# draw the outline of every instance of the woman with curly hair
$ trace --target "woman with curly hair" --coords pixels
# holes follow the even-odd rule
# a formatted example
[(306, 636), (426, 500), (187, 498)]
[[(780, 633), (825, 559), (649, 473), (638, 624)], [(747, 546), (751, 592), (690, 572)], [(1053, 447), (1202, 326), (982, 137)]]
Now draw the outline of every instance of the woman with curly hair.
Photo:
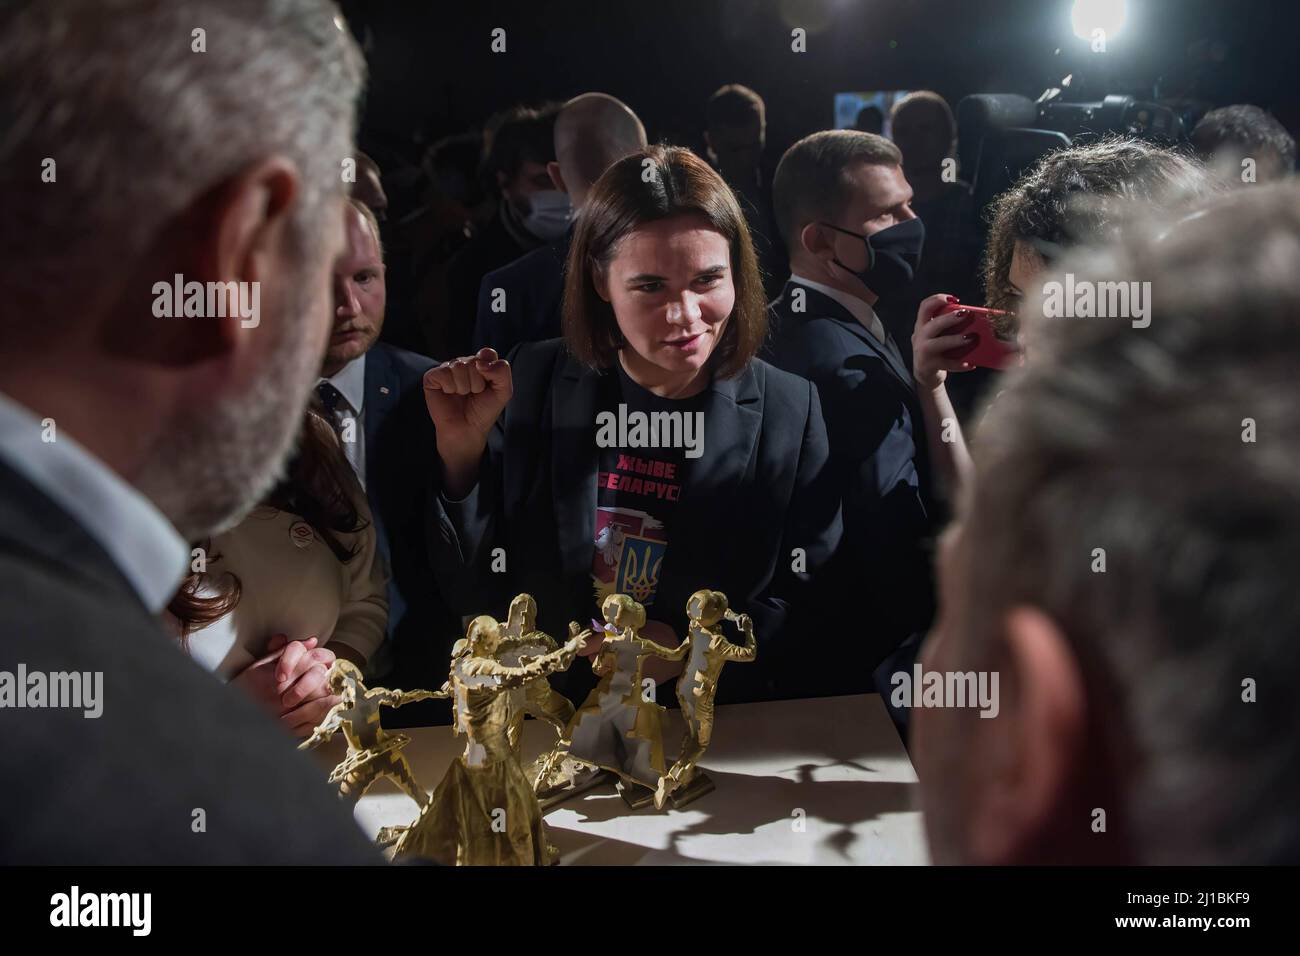
[[(1074, 146), (1049, 153), (989, 207), (990, 228), (982, 269), (987, 307), (1014, 312), (1025, 295), (1066, 249), (1104, 242), (1115, 235), (1122, 224), (1150, 212), (1191, 202), (1220, 191), (1213, 178), (1195, 158), (1142, 140), (1108, 136), (1091, 144)], [(966, 318), (959, 313), (937, 314), (956, 299), (940, 292), (921, 302), (913, 334), (913, 369), (930, 438), (931, 454), (953, 495), (968, 473), (971, 460), (945, 388), (947, 373), (969, 371), (973, 365), (944, 355), (964, 342), (950, 330)]]

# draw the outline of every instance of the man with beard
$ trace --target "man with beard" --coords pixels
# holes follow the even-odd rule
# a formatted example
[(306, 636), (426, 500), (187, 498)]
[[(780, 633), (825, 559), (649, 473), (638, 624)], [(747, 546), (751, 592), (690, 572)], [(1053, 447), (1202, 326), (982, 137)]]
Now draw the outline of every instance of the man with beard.
[[(0, 14), (0, 112), (7, 113), (0, 181), (12, 223), (0, 240), (0, 268), (11, 308), (0, 366), (0, 670), (102, 675), (102, 715), (42, 707), (41, 695), (2, 695), (7, 785), (0, 800), (0, 863), (353, 863), (378, 861), (320, 777), (243, 694), (219, 686), (165, 634), (158, 617), (195, 557), (187, 544), (235, 524), (275, 484), (326, 346), (330, 265), (341, 246), (342, 158), (349, 157), (362, 62), (333, 5), (317, 0), (177, 0), (170, 2), (7, 3)], [(160, 309), (153, 286), (173, 281), (251, 291), (254, 316)], [(194, 24), (205, 24), (207, 52), (196, 56), (188, 42)]]

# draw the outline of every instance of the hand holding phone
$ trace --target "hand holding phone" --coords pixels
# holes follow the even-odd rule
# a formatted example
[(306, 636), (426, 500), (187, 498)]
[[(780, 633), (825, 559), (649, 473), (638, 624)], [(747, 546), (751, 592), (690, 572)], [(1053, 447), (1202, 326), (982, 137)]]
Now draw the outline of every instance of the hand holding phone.
[(1015, 341), (1000, 336), (994, 328), (995, 317), (1006, 316), (1013, 317), (1014, 313), (952, 303), (942, 309), (936, 316), (962, 313), (966, 315), (966, 319), (948, 330), (948, 334), (963, 334), (975, 337), (967, 343), (944, 352), (945, 358), (987, 368), (1002, 369), (1023, 363), (1022, 349)]

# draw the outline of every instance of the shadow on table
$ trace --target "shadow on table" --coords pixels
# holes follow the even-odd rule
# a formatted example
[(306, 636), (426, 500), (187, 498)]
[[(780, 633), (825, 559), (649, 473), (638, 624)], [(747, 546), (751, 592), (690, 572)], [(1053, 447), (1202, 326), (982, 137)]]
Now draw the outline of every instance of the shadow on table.
[[(717, 789), (679, 811), (630, 810), (609, 787), (602, 787), (562, 806), (579, 815), (578, 824), (605, 823), (629, 816), (662, 815), (670, 828), (667, 849), (661, 850), (610, 839), (608, 835), (585, 833), (548, 824), (567, 862), (590, 864), (626, 864), (640, 861), (697, 863), (709, 862), (687, 853), (684, 844), (696, 837), (752, 834), (771, 824), (790, 824), (790, 843), (794, 845), (796, 810), (803, 811), (803, 833), (810, 833), (824, 852), (817, 854), (817, 862), (856, 862), (852, 852), (860, 838), (853, 828), (888, 815), (915, 811), (917, 784), (905, 782), (813, 779), (814, 772), (838, 765), (805, 763), (791, 768), (794, 777), (707, 771)], [(797, 862), (789, 859), (775, 859), (770, 862)]]
[(775, 747), (794, 747), (800, 757), (827, 757), (831, 762), (849, 764), (853, 760), (868, 761), (879, 758), (908, 758), (904, 745), (878, 693), (853, 697), (835, 697), (767, 702), (763, 710), (742, 724), (746, 731), (733, 735), (730, 729), (733, 725), (724, 714), (719, 717), (711, 752), (716, 756), (746, 747), (745, 738), (748, 733), (772, 740)]

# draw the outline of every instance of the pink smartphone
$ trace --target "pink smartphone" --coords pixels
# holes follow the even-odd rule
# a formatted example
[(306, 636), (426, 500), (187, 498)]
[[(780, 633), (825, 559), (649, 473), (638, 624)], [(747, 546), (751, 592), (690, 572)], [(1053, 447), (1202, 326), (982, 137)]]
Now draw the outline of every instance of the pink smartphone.
[(947, 351), (945, 357), (955, 360), (963, 360), (977, 366), (999, 369), (1021, 364), (1023, 360), (1021, 350), (1015, 342), (1001, 337), (994, 329), (992, 318), (996, 316), (1015, 316), (1012, 312), (964, 305), (960, 303), (951, 303), (936, 315), (946, 315), (960, 310), (968, 313), (967, 319), (949, 330), (944, 334), (973, 334), (976, 338), (971, 342)]

